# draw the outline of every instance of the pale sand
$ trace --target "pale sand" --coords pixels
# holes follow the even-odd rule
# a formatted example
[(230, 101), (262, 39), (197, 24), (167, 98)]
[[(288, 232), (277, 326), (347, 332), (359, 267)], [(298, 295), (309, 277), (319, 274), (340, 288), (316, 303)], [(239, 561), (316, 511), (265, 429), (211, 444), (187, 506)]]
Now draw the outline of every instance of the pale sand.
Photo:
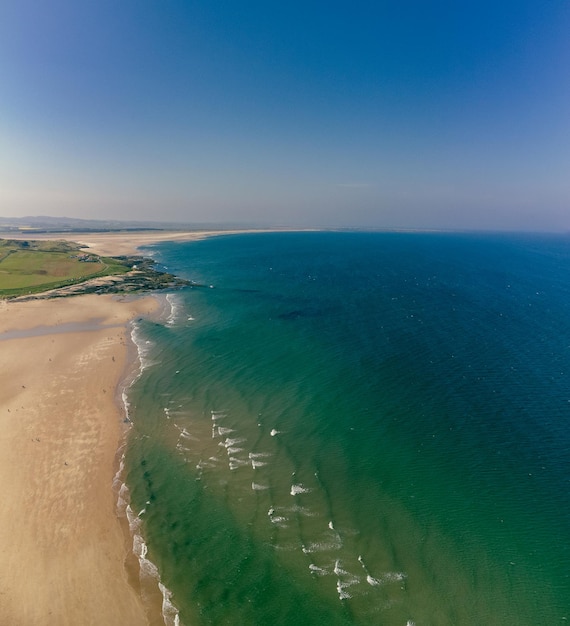
[[(135, 316), (147, 315), (158, 307), (158, 299), (149, 297), (120, 302), (109, 296), (87, 296), (20, 303), (0, 301), (0, 566), (0, 624), (53, 626), (78, 625), (142, 625), (150, 623), (136, 589), (130, 583), (125, 565), (130, 549), (117, 515), (112, 483), (117, 463), (117, 451), (124, 433), (123, 415), (116, 401), (116, 391), (127, 364), (127, 322)], [(33, 336), (6, 339), (6, 331), (38, 328)], [(72, 324), (87, 324), (81, 333)]]
[(131, 233), (109, 233), (79, 234), (73, 240), (87, 246), (96, 254), (104, 256), (112, 256), (140, 254), (139, 247), (165, 241), (189, 241), (202, 239), (219, 233), (212, 231), (196, 231), (182, 232), (174, 231), (172, 232), (159, 232), (153, 233), (149, 232)]
[[(165, 241), (190, 241), (203, 239), (208, 237), (235, 234), (266, 232), (273, 232), (278, 229), (244, 229), (240, 230), (206, 231), (144, 231), (131, 233), (125, 232), (75, 233), (0, 233), (1, 238), (36, 240), (64, 239), (85, 245), (96, 254), (104, 256), (115, 256), (141, 254), (139, 247)], [(290, 229), (279, 229), (285, 231)]]
[[(16, 302), (0, 301), (0, 565), (0, 623), (12, 626), (143, 625), (161, 623), (160, 615), (148, 615), (136, 588), (136, 576), (124, 564), (133, 561), (129, 539), (117, 515), (112, 483), (117, 466), (117, 451), (124, 434), (123, 415), (115, 394), (127, 368), (127, 324), (133, 317), (147, 315), (159, 307), (157, 298), (149, 297), (120, 301), (109, 296), (84, 295), (70, 298)], [(82, 242), (101, 255), (138, 254), (137, 247), (162, 241), (186, 241), (230, 232), (201, 232), (50, 234), (7, 234), (10, 238), (39, 239), (65, 239)]]

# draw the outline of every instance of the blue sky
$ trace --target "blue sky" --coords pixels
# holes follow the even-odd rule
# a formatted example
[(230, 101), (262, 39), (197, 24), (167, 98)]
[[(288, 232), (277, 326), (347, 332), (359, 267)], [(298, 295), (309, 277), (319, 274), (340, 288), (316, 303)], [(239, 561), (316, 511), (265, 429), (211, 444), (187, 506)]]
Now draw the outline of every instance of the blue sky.
[(0, 4), (0, 216), (49, 214), (91, 218), (232, 222), (332, 227), (570, 230), (570, 5), (567, 1), (439, 2), (420, 1), (282, 2), (104, 0), (84, 2), (66, 0), (6, 0)]

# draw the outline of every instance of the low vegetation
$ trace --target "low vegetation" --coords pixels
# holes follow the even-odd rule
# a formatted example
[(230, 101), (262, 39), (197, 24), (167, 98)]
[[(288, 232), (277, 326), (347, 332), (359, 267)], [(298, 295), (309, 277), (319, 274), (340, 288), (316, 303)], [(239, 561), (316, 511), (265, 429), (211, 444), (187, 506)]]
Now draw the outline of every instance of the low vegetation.
[[(28, 241), (0, 239), (0, 298), (9, 298), (31, 295), (56, 290), (54, 296), (88, 292), (105, 293), (129, 292), (182, 286), (190, 283), (156, 270), (152, 260), (137, 256), (129, 257), (103, 257), (87, 252), (81, 245), (66, 241)], [(99, 283), (91, 279), (110, 276), (118, 279)]]

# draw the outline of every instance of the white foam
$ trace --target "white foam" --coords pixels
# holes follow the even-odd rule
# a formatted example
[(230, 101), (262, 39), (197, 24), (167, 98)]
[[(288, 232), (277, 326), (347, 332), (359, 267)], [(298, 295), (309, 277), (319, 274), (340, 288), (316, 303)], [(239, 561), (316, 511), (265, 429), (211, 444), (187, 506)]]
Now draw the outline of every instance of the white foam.
[(286, 528), (288, 520), (286, 516), (280, 515), (276, 515), (276, 509), (272, 506), (268, 511), (267, 515), (272, 523), (277, 526), (281, 528)]
[(327, 570), (312, 563), (309, 566), (309, 570), (313, 573), (319, 576), (324, 576), (330, 574)]
[(236, 454), (244, 451), (244, 448), (234, 447), (229, 447), (226, 449), (228, 454)]
[(123, 389), (121, 393), (121, 398), (123, 406), (125, 416), (126, 420), (130, 422), (130, 403), (129, 403), (126, 389)]
[(249, 466), (249, 460), (245, 460), (232, 457), (230, 457), (229, 460), (229, 464), (230, 470), (235, 470), (241, 467), (245, 466)]
[[(135, 320), (131, 324), (130, 338), (137, 350), (138, 366), (138, 370), (129, 381), (129, 387), (138, 380), (144, 371), (153, 364), (148, 356), (154, 344), (147, 340), (143, 340), (141, 334), (140, 327)], [(128, 387), (124, 386), (121, 391), (121, 399), (123, 407), (127, 423), (131, 421), (130, 410), (130, 403), (128, 399)]]
[(302, 551), (306, 554), (314, 553), (319, 552), (330, 552), (339, 550), (342, 546), (342, 543), (330, 542), (312, 542), (307, 545), (302, 546)]
[(159, 574), (158, 569), (154, 563), (142, 556), (139, 560), (139, 572), (140, 578), (145, 579), (143, 578), (159, 579)]
[(162, 613), (164, 620), (166, 626), (179, 626), (180, 622), (179, 613), (177, 609), (171, 601), (172, 593), (166, 586), (159, 582), (158, 585), (163, 597), (162, 608)]
[(122, 517), (126, 514), (125, 510), (127, 505), (129, 501), (129, 491), (127, 486), (123, 483), (120, 488), (118, 492), (117, 501), (117, 511), (120, 517)]
[(220, 427), (217, 428), (219, 436), (223, 436), (235, 432), (235, 430), (230, 428)]
[(200, 440), (186, 430), (184, 427), (180, 433), (180, 437), (194, 441), (198, 441)]
[(260, 484), (253, 482), (252, 483), (252, 490), (256, 491), (265, 490), (269, 489), (269, 486)]
[(366, 581), (369, 585), (374, 586), (379, 586), (390, 583), (399, 582), (404, 581), (407, 577), (405, 573), (399, 572), (388, 572), (383, 574), (379, 577), (373, 577), (362, 561), (362, 557), (359, 556), (358, 559), (361, 563), (364, 570), (366, 574)]
[(136, 321), (131, 323), (131, 331), (130, 336), (133, 343), (137, 348), (139, 364), (139, 371), (135, 378), (135, 380), (139, 378), (143, 371), (147, 369), (152, 363), (148, 356), (154, 344), (148, 340), (143, 340), (141, 333), (139, 324)]
[(183, 300), (179, 294), (166, 294), (166, 300), (170, 306), (170, 312), (166, 322), (166, 326), (174, 326), (180, 318), (180, 314), (183, 308)]
[(251, 452), (250, 451), (249, 456), (250, 459), (254, 459), (267, 458), (272, 456), (272, 453), (266, 452)]
[(291, 487), (290, 493), (293, 497), (294, 496), (299, 494), (308, 493), (312, 490), (310, 489), (305, 487), (301, 484), (293, 484)]
[(382, 575), (381, 580), (382, 583), (395, 582), (399, 582), (404, 580), (408, 577), (405, 573), (399, 572), (389, 572)]
[(129, 524), (129, 528), (132, 534), (137, 533), (140, 527), (141, 521), (134, 513), (130, 505), (131, 504), (127, 504), (125, 511), (127, 519)]
[(210, 459), (206, 461), (200, 460), (196, 466), (196, 469), (201, 470), (205, 468), (211, 468), (215, 467), (215, 463), (218, 459), (213, 458), (211, 457)]
[(112, 488), (117, 497), (116, 507), (118, 515), (122, 517), (126, 515), (125, 510), (130, 498), (128, 487), (123, 481), (122, 477), (124, 470), (124, 453), (120, 457), (119, 467), (113, 478)]
[(145, 559), (148, 551), (148, 548), (141, 535), (135, 534), (133, 537), (133, 553), (140, 559)]
[[(246, 442), (246, 438), (226, 438), (224, 442), (223, 441), (223, 445), (227, 447), (232, 446)], [(232, 429), (227, 429), (230, 430)]]
[(340, 600), (350, 599), (351, 595), (347, 592), (345, 590), (345, 586), (339, 579), (336, 586), (338, 595)]
[[(141, 516), (146, 512), (146, 507), (141, 510), (138, 515), (135, 515), (129, 503), (130, 495), (128, 487), (122, 482), (119, 492), (119, 498), (122, 502), (124, 506), (124, 514), (127, 518), (131, 535), (133, 540), (132, 547), (133, 554), (136, 556), (139, 564), (139, 578), (141, 582), (141, 592), (143, 587), (143, 583), (149, 582), (153, 584), (155, 580), (163, 597), (162, 610), (163, 617), (166, 626), (180, 626), (180, 619), (176, 608), (171, 600), (172, 594), (161, 582), (158, 568), (154, 563), (147, 558), (148, 548), (140, 531), (142, 524)], [(118, 472), (115, 477), (114, 482), (119, 480), (124, 470), (124, 458), (122, 456)], [(146, 503), (147, 507), (151, 503), (147, 499)]]
[(372, 576), (367, 568), (361, 555), (359, 555), (357, 560), (361, 563), (362, 567), (366, 574), (366, 581), (369, 585), (374, 586), (379, 586), (388, 583), (396, 582), (400, 582), (406, 578), (406, 574), (399, 572), (389, 572), (385, 573), (378, 578)]

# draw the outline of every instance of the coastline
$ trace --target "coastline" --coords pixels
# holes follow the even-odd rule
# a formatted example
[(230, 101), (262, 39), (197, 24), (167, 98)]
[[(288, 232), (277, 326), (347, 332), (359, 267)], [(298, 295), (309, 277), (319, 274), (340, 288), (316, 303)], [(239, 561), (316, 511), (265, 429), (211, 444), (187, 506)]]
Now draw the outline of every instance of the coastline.
[[(157, 308), (156, 298), (144, 297), (122, 302), (109, 296), (84, 296), (68, 299), (30, 301), (23, 303), (2, 303), (0, 310), (0, 369), (3, 373), (0, 394), (1, 435), (0, 440), (0, 477), (4, 489), (0, 505), (1, 585), (0, 622), (14, 624), (148, 624), (148, 617), (124, 567), (129, 553), (116, 511), (116, 501), (112, 488), (117, 452), (124, 435), (123, 416), (114, 393), (127, 368), (128, 321), (138, 316), (152, 314)], [(7, 331), (32, 331), (31, 335), (11, 337)]]
[(34, 240), (66, 240), (82, 244), (99, 256), (116, 256), (141, 254), (140, 247), (151, 245), (162, 242), (177, 242), (195, 241), (210, 237), (237, 234), (273, 232), (285, 232), (291, 229), (236, 229), (234, 230), (183, 231), (162, 231), (120, 232), (95, 232), (91, 233), (77, 232), (56, 232), (50, 233), (14, 232), (0, 233), (2, 237), (17, 240), (25, 239)]
[[(120, 398), (133, 374), (137, 352), (130, 334), (130, 322), (138, 317), (156, 315), (162, 304), (151, 294), (127, 299), (109, 295), (81, 295), (68, 298), (42, 299), (19, 302), (0, 300), (0, 370), (3, 379), (0, 388), (0, 479), (5, 489), (0, 504), (0, 622), (16, 625), (39, 624), (63, 626), (75, 624), (146, 625), (161, 624), (160, 607), (150, 606), (142, 597), (138, 577), (138, 568), (126, 522), (118, 513), (116, 484), (120, 476), (118, 470), (125, 433), (125, 409)], [(115, 255), (137, 252), (138, 246), (173, 239), (190, 240), (206, 235), (190, 233), (119, 235), (103, 233), (88, 243), (97, 253)], [(71, 232), (64, 238), (76, 240)]]
[[(564, 559), (555, 540), (564, 524), (563, 477), (555, 463), (541, 469), (527, 435), (539, 428), (549, 437), (537, 443), (547, 459), (564, 458), (564, 444), (546, 418), (563, 410), (563, 348), (558, 343), (568, 289), (558, 247), (526, 246), (507, 275), (513, 290), (494, 289), (487, 269), (513, 253), (511, 243), (477, 240), (470, 249), (456, 244), (443, 264), (438, 240), (419, 247), (411, 239), (398, 250), (380, 239), (362, 255), (357, 237), (343, 249), (357, 262), (343, 263), (337, 243), (268, 246), (249, 237), (165, 248), (158, 262), (233, 288), (161, 295), (165, 309), (158, 320), (131, 324), (131, 374), (136, 376), (136, 344), (142, 363), (160, 362), (131, 390), (129, 377), (122, 382), (132, 404), (134, 427), (129, 430), (128, 477), (135, 517), (141, 518), (151, 554), (185, 623), (222, 620), (247, 623), (255, 605), (265, 622), (266, 597), (271, 598), (279, 622), (279, 606), (303, 608), (301, 619), (315, 624), (334, 616), (343, 610), (401, 625), (437, 614), (447, 621), (553, 623), (564, 613), (567, 588), (556, 584), (564, 575)], [(412, 419), (424, 406), (409, 408), (409, 379), (418, 358), (425, 364), (417, 381), (439, 399), (420, 421)], [(498, 405), (506, 414), (498, 423), (492, 377), (507, 355), (515, 373)], [(127, 580), (137, 591), (138, 558), (145, 551), (128, 536), (123, 552), (132, 554)], [(527, 378), (533, 383), (524, 403), (526, 413), (519, 441), (512, 441), (512, 423), (519, 424), (520, 392)], [(63, 320), (51, 339), (106, 323), (84, 319), (81, 328)], [(456, 310), (444, 298), (466, 274), (471, 278)], [(513, 317), (498, 330), (485, 295), (491, 285), (497, 309)], [(527, 344), (528, 332), (547, 312), (551, 331)], [(468, 328), (462, 355), (452, 358), (457, 347), (453, 326)], [(496, 494), (517, 493), (516, 500), (503, 502), (501, 527), (496, 516)], [(477, 353), (470, 348), (490, 336), (497, 336), (497, 349)], [(312, 283), (309, 298), (304, 281), (289, 280), (291, 276), (325, 276), (328, 280)], [(414, 297), (423, 297), (422, 319), (408, 317)], [(482, 421), (465, 421), (464, 402), (473, 403)], [(530, 293), (536, 312), (531, 316), (515, 304)], [(44, 325), (27, 336), (44, 334), (53, 322), (35, 313), (35, 323)], [(472, 496), (482, 486), (489, 488), (473, 516)], [(443, 435), (424, 456), (421, 442), (432, 442), (433, 431)], [(449, 485), (450, 466), (462, 468), (459, 482)], [(416, 273), (427, 262), (439, 268), (437, 282), (429, 271)], [(163, 625), (157, 596), (152, 626)], [(378, 309), (386, 315), (382, 332), (376, 337)], [(83, 299), (79, 297), (59, 301), (72, 308)], [(419, 454), (410, 456), (409, 441), (417, 441)], [(223, 432), (209, 431), (223, 415)], [(528, 283), (528, 265), (536, 264), (536, 273)], [(496, 457), (497, 446), (508, 451), (505, 460)], [(480, 468), (495, 467), (491, 481)], [(117, 475), (115, 496), (127, 472)], [(333, 554), (321, 554), (317, 547), (329, 545)], [(463, 381), (472, 366), (472, 388)], [(508, 352), (522, 341), (526, 351)], [(319, 616), (318, 601), (321, 591), (325, 602)], [(249, 296), (240, 287), (260, 289)], [(450, 502), (444, 492), (447, 484), (453, 492)], [(434, 331), (425, 344), (425, 327)], [(238, 437), (248, 443), (236, 451)], [(250, 468), (232, 471), (242, 461)], [(403, 337), (402, 352), (393, 343)], [(29, 547), (28, 566), (36, 556)], [(378, 384), (369, 387), (370, 371)], [(351, 369), (356, 357), (363, 368)], [(450, 599), (443, 609), (437, 598)], [(281, 409), (293, 405), (290, 417)], [(277, 528), (281, 518), (290, 528)], [(461, 391), (449, 397), (450, 386)], [(469, 441), (479, 442), (473, 454)]]

